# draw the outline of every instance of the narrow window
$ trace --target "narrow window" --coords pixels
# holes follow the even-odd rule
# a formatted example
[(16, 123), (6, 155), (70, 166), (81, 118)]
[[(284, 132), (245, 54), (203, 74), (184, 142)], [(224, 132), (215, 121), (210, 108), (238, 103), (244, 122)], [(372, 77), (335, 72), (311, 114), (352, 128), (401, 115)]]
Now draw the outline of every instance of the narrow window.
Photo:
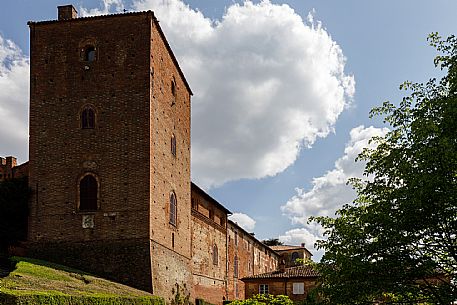
[(238, 245), (238, 232), (235, 231), (235, 245)]
[(214, 244), (213, 247), (213, 263), (214, 265), (218, 265), (218, 249), (216, 244)]
[(174, 249), (175, 245), (175, 236), (173, 232), (172, 234), (172, 249)]
[(259, 287), (259, 294), (269, 294), (269, 285), (267, 284), (260, 284)]
[(238, 278), (236, 277), (238, 277), (238, 258), (239, 257), (235, 256), (234, 261), (234, 277)]
[(80, 201), (79, 210), (84, 211), (94, 211), (98, 209), (97, 199), (98, 193), (98, 186), (97, 181), (94, 176), (90, 175), (86, 175), (83, 179), (81, 179), (79, 188), (80, 194)]
[(174, 134), (172, 134), (171, 139), (171, 151), (172, 155), (176, 157), (176, 138)]
[(177, 201), (176, 196), (174, 192), (171, 192), (170, 195), (170, 218), (169, 220), (170, 224), (175, 225), (176, 227), (177, 217)]
[(84, 60), (88, 62), (92, 62), (95, 61), (96, 57), (96, 51), (94, 46), (86, 46), (85, 50), (84, 51)]
[(95, 113), (93, 109), (89, 107), (87, 107), (82, 111), (81, 116), (81, 127), (84, 129), (91, 129), (95, 128)]
[(176, 102), (176, 88), (175, 81), (173, 80), (171, 81), (171, 85), (172, 101), (172, 107)]

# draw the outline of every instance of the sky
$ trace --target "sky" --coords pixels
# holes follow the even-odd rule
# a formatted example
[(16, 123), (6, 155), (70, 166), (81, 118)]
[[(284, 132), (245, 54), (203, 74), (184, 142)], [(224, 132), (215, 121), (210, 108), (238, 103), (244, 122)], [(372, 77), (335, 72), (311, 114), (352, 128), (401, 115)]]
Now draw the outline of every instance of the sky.
[[(422, 82), (442, 74), (433, 65), (435, 50), (427, 44), (427, 34), (438, 31), (444, 38), (457, 29), (457, 0), (394, 0), (374, 1), (352, 0), (286, 0), (282, 1), (186, 0), (75, 0), (73, 4), (81, 16), (117, 13), (124, 11), (153, 10), (194, 93), (192, 100), (192, 180), (232, 211), (232, 219), (260, 239), (279, 238), (283, 243), (297, 245), (304, 242), (317, 260), (323, 254), (312, 247), (316, 239), (322, 238), (322, 229), (307, 220), (309, 216), (333, 216), (336, 210), (355, 198), (355, 193), (346, 183), (348, 178), (362, 176), (364, 164), (353, 161), (372, 136), (385, 134), (388, 130), (380, 118), (369, 119), (369, 110), (387, 100), (397, 103), (408, 93), (399, 90), (399, 85), (406, 80)], [(28, 121), (29, 41), (27, 22), (56, 19), (58, 5), (71, 4), (66, 0), (17, 0), (1, 2), (0, 12), (0, 156), (15, 155), (20, 163), (28, 160)]]

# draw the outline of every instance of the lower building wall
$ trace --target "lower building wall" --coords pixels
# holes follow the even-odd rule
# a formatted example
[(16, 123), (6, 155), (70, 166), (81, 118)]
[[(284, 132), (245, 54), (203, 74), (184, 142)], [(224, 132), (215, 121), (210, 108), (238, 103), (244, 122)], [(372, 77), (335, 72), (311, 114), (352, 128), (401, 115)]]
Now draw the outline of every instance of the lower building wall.
[(203, 276), (197, 275), (193, 275), (194, 283), (194, 289), (196, 298), (203, 299), (203, 300), (212, 304), (218, 305), (222, 304), (225, 299), (225, 281), (223, 280), (214, 279)]
[(190, 300), (193, 304), (195, 297), (193, 287), (193, 281), (191, 269), (191, 263), (190, 258), (183, 256), (168, 248), (156, 242), (151, 240), (150, 243), (153, 281), (153, 294), (164, 298), (167, 303), (180, 303), (175, 301), (179, 297), (181, 301)]
[(63, 242), (50, 242), (28, 243), (28, 256), (49, 261), (78, 269), (102, 277), (122, 283), (139, 289), (151, 292), (152, 288), (151, 275), (151, 269), (149, 240), (137, 239), (131, 239), (127, 240), (105, 241)]
[[(270, 280), (260, 280), (256, 282), (247, 282), (245, 285), (245, 295), (246, 299), (250, 298), (254, 295), (259, 294), (259, 284), (267, 284), (269, 287), (269, 294), (274, 295), (287, 295), (293, 302), (303, 301), (311, 290), (316, 286), (316, 279), (310, 279), (289, 279), (288, 280), (280, 279), (276, 281)], [(293, 283), (304, 283), (304, 294), (293, 294)]]

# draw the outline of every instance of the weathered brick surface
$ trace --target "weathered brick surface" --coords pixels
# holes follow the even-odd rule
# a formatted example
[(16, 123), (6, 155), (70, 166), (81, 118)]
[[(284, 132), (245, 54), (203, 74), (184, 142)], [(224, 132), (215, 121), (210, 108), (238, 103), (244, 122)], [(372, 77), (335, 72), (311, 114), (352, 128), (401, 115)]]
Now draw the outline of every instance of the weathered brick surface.
[[(74, 266), (83, 265), (84, 269), (105, 274), (105, 269), (110, 270), (122, 281), (130, 281), (123, 273), (131, 273), (129, 277), (142, 279), (141, 289), (152, 290), (165, 298), (173, 296), (175, 283), (192, 291), (192, 279), (190, 266), (191, 250), (189, 241), (191, 237), (190, 190), (190, 91), (152, 12), (126, 14), (35, 23), (30, 23), (31, 55), (30, 146), (30, 186), (33, 190), (30, 209), (29, 239), (31, 251), (41, 257), (60, 258)], [(79, 180), (87, 173), (95, 175), (99, 184), (98, 210), (91, 212), (79, 211)], [(81, 129), (81, 112), (87, 105), (95, 110), (95, 129)], [(73, 245), (95, 245), (116, 244), (105, 257), (100, 251), (95, 255), (90, 251), (74, 251)], [(172, 191), (177, 195), (177, 223), (170, 224), (169, 198)], [(84, 59), (84, 49), (88, 44), (96, 48), (95, 60), (91, 62)], [(173, 156), (170, 149), (170, 140), (173, 132), (177, 140), (177, 154)], [(83, 228), (83, 218), (93, 218), (93, 228)], [(136, 250), (131, 252), (116, 251), (116, 247), (128, 249), (133, 242)], [(175, 100), (171, 91), (171, 81), (175, 82)], [(140, 261), (137, 268), (130, 268), (132, 262)], [(161, 276), (167, 270), (168, 282)]]
[(120, 282), (139, 289), (150, 291), (151, 283), (151, 278), (150, 273), (146, 272), (150, 267), (149, 250), (149, 240), (145, 240), (131, 239), (133, 240), (109, 241), (64, 242), (55, 242), (41, 243), (38, 245), (30, 245), (28, 255), (38, 258), (46, 259), (66, 266), (70, 266), (92, 274), (96, 274), (112, 280)]
[[(279, 279), (275, 280), (269, 279), (260, 279), (253, 281), (246, 282), (245, 293), (246, 298), (250, 298), (254, 295), (259, 293), (259, 288), (260, 284), (267, 284), (269, 288), (269, 293), (273, 295), (287, 295), (293, 302), (303, 301), (306, 297), (310, 290), (316, 287), (316, 279)], [(304, 294), (293, 294), (293, 283), (304, 283)]]
[[(264, 245), (249, 233), (244, 230), (235, 223), (229, 220), (228, 225), (228, 271), (227, 275), (228, 285), (228, 296), (229, 300), (240, 299), (245, 299), (245, 284), (240, 280), (243, 278), (250, 275), (277, 270), (279, 256), (268, 247)], [(238, 275), (235, 274), (235, 257), (238, 257)]]
[[(191, 241), (192, 247), (192, 267), (195, 295), (213, 304), (221, 304), (227, 298), (226, 291), (226, 274), (227, 238), (226, 234), (227, 216), (227, 211), (223, 208), (213, 199), (193, 184), (192, 191), (192, 237)], [(217, 260), (214, 260), (214, 246), (217, 246)]]

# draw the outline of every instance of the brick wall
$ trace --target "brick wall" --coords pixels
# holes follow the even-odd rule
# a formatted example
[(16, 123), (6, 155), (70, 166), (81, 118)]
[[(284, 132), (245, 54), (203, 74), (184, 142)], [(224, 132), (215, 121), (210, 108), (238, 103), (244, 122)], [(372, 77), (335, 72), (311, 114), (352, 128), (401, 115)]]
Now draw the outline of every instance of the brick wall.
[[(126, 267), (132, 277), (156, 279), (155, 283), (144, 281), (143, 289), (152, 290), (165, 297), (171, 297), (175, 291), (175, 283), (192, 291), (190, 238), (190, 90), (152, 13), (146, 12), (55, 21), (30, 23), (31, 56), (30, 147), (30, 186), (33, 191), (28, 239), (32, 253), (44, 258), (62, 256), (69, 264), (105, 274), (99, 266), (122, 273), (118, 266)], [(78, 252), (81, 264), (75, 259), (71, 244), (77, 245), (84, 244), (102, 245), (111, 243), (122, 246), (126, 240), (138, 249), (128, 254), (110, 249), (117, 259), (102, 255), (93, 255), (89, 252)], [(79, 182), (87, 174), (96, 178), (98, 188), (97, 199), (98, 209), (91, 211), (80, 211)], [(95, 128), (83, 128), (82, 113), (87, 107), (95, 112)], [(177, 199), (177, 223), (170, 224), (170, 192), (175, 192)], [(170, 140), (173, 133), (176, 139), (176, 157), (170, 153)], [(138, 268), (128, 268), (129, 261), (142, 261)], [(90, 49), (96, 53), (90, 61), (86, 51)], [(167, 270), (169, 283), (159, 276)], [(171, 89), (172, 80), (175, 84), (175, 93)], [(58, 244), (66, 244), (60, 250)]]
[[(228, 294), (229, 300), (240, 299), (245, 299), (245, 284), (240, 280), (243, 278), (252, 275), (277, 270), (279, 256), (268, 247), (264, 245), (252, 235), (244, 230), (235, 223), (229, 220), (228, 225), (228, 271), (227, 275), (228, 283)], [(238, 261), (238, 275), (235, 274), (235, 256)]]
[[(213, 304), (221, 304), (227, 298), (226, 293), (226, 267), (227, 262), (226, 257), (227, 253), (226, 234), (227, 214), (226, 210), (220, 207), (218, 203), (211, 199), (197, 187), (193, 185), (192, 190), (192, 237), (191, 241), (192, 247), (192, 267), (195, 295), (200, 298)], [(217, 255), (214, 257), (215, 249), (215, 245), (217, 249)]]
[[(292, 301), (296, 302), (303, 301), (306, 297), (309, 292), (316, 286), (316, 279), (314, 278), (302, 279), (304, 278), (298, 278), (296, 279), (264, 279), (250, 280), (246, 283), (245, 290), (246, 298), (249, 298), (259, 293), (259, 285), (264, 284), (268, 285), (269, 289), (269, 294), (276, 295), (287, 295)], [(304, 294), (293, 294), (293, 283), (304, 283)]]

